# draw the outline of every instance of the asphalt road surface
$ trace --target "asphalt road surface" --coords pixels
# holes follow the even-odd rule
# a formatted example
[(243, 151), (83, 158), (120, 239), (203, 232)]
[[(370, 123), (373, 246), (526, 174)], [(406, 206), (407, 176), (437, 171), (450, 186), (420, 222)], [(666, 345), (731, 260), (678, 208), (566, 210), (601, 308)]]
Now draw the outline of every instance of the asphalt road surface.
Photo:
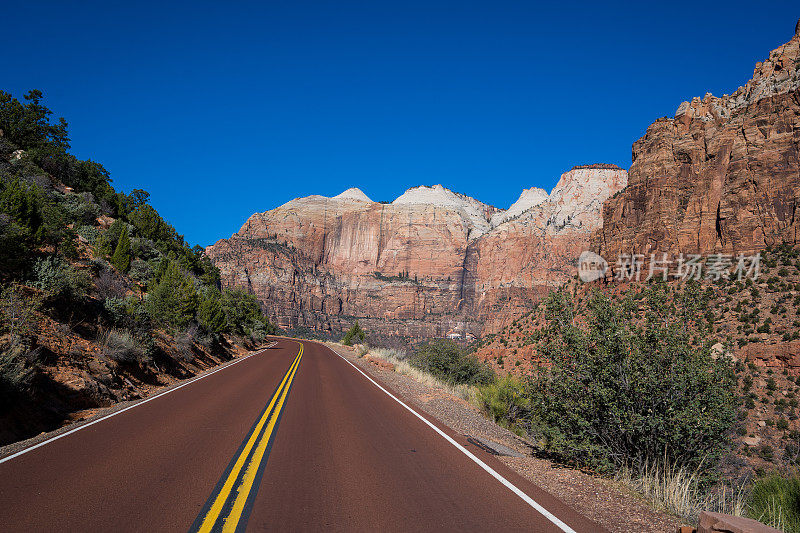
[(329, 349), (317, 343), (278, 339), (276, 345), (106, 418), (0, 460), (0, 531), (322, 531), (599, 531), (603, 529), (506, 467), (498, 459), (437, 421), (402, 403), (388, 390)]

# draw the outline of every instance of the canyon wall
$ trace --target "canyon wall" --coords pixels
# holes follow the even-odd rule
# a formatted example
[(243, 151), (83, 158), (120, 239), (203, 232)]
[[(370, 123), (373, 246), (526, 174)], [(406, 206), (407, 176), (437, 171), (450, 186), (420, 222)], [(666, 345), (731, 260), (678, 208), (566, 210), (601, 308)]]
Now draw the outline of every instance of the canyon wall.
[(800, 52), (800, 26), (799, 22), (794, 37), (786, 44), (772, 51), (766, 60), (756, 65), (752, 79), (732, 94), (715, 97), (709, 94), (681, 104), (674, 117), (658, 119), (633, 146), (628, 187), (606, 202), (603, 209), (603, 222), (592, 234), (592, 249), (614, 264), (620, 254), (640, 253), (648, 257), (651, 253), (676, 255), (680, 253), (751, 253), (779, 243), (798, 244), (800, 183), (800, 74), (797, 69)]
[(296, 199), (273, 210), (252, 215), (236, 234), (207, 248), (207, 253), (220, 269), (224, 286), (240, 286), (256, 294), (271, 318), (280, 326), (289, 329), (301, 327), (334, 332), (349, 326), (357, 317), (368, 330), (416, 338), (457, 334), (468, 337), (496, 331), (532, 306), (543, 293), (574, 275), (578, 255), (588, 247), (590, 232), (600, 224), (603, 201), (627, 185), (627, 172), (612, 165), (592, 165), (575, 168), (563, 175), (550, 195), (540, 189), (527, 189), (506, 212), (438, 186), (411, 188), (389, 205), (373, 202), (357, 188), (331, 198), (315, 196)]

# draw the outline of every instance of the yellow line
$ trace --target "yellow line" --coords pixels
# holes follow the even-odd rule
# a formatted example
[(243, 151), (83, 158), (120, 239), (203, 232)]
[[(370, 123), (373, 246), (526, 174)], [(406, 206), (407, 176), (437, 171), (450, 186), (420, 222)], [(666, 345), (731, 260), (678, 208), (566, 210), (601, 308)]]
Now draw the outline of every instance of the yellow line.
[[(224, 484), (198, 531), (205, 533), (211, 532), (228, 497), (238, 476), (264, 425), (269, 419), (274, 406), (278, 399), (283, 394), (276, 394), (272, 399), (268, 407), (252, 432), (250, 438), (237, 459)], [(287, 381), (296, 369), (303, 352), (302, 344), (300, 350), (279, 386), (278, 391), (281, 391)]]
[(273, 432), (295, 374), (299, 365), (299, 359), (286, 386), (283, 390), (280, 399), (261, 440), (246, 470), (241, 483), (237, 491), (238, 493), (230, 513), (226, 519), (223, 529), (223, 533), (235, 532), (237, 526), (240, 519), (264, 455), (271, 436)]

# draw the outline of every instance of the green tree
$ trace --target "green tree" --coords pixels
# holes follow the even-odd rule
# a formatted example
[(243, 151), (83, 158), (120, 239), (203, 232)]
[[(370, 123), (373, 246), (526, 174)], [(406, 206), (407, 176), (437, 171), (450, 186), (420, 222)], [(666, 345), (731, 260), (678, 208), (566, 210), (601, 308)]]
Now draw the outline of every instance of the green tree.
[(249, 293), (239, 289), (224, 289), (220, 299), (220, 303), (226, 318), (226, 331), (235, 334), (244, 334), (249, 332), (256, 323), (264, 323), (265, 320), (259, 304), (255, 296)]
[(66, 121), (61, 117), (56, 125), (50, 123), (50, 116), (53, 112), (40, 103), (43, 96), (42, 91), (33, 89), (23, 96), (27, 103), (23, 103), (4, 91), (0, 91), (0, 128), (8, 139), (22, 149), (28, 149), (46, 145), (51, 145), (63, 151), (69, 148), (69, 143)]
[(207, 331), (211, 333), (220, 333), (225, 329), (226, 323), (226, 318), (219, 300), (219, 294), (217, 293), (211, 295), (207, 295), (201, 302), (199, 306), (197, 316), (199, 324)]
[(182, 273), (174, 262), (170, 261), (156, 287), (148, 294), (147, 303), (147, 312), (156, 323), (165, 323), (171, 326), (184, 327), (195, 317), (198, 305), (198, 295), (193, 282)]
[(126, 224), (120, 219), (116, 219), (111, 225), (102, 235), (96, 244), (95, 249), (95, 253), (100, 256), (110, 256), (115, 252), (120, 238), (123, 232), (126, 231)]
[(113, 255), (110, 262), (121, 272), (126, 272), (129, 270), (131, 262), (131, 245), (127, 227), (124, 227), (122, 232), (119, 238)]
[(343, 345), (352, 346), (353, 342), (364, 342), (366, 335), (364, 331), (361, 328), (357, 320), (356, 320), (354, 324), (348, 332), (347, 332), (342, 340)]

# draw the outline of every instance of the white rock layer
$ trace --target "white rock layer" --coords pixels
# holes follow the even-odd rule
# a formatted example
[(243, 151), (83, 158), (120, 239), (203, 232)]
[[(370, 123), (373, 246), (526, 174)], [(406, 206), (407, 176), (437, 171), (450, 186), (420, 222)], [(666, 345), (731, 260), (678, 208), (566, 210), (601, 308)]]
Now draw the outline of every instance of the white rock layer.
[(361, 201), (368, 202), (372, 202), (372, 200), (362, 191), (358, 188), (353, 187), (348, 189), (344, 191), (338, 195), (334, 196), (333, 199), (344, 199)]
[(532, 188), (523, 190), (518, 200), (511, 205), (508, 210), (495, 213), (491, 218), (491, 226), (495, 227), (509, 220), (518, 216), (527, 210), (531, 208), (539, 205), (548, 199), (549, 195), (545, 190), (533, 186)]

